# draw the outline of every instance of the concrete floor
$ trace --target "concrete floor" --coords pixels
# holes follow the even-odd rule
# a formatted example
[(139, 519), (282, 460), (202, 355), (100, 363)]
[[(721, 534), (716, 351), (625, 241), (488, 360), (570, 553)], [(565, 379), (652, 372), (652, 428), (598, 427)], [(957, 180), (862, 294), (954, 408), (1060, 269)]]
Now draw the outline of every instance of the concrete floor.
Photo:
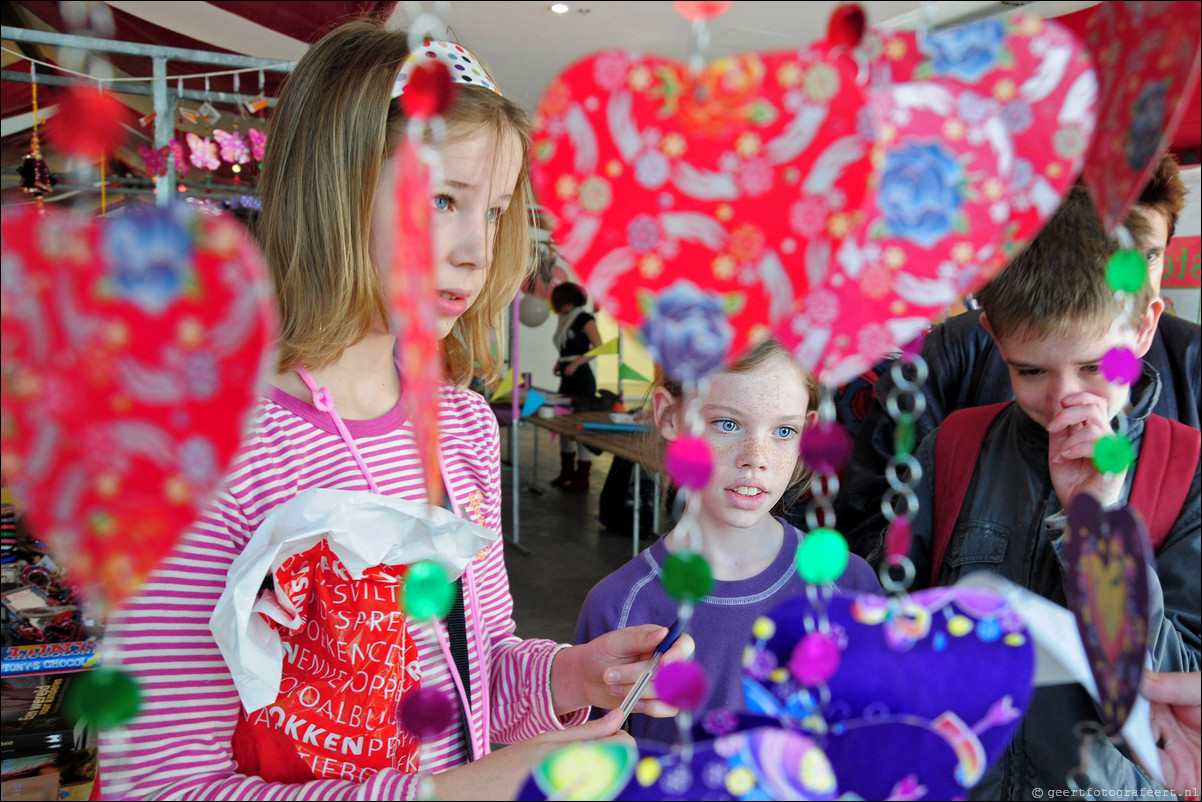
[[(550, 432), (527, 424), (519, 428), (520, 462), (519, 546), (529, 551), (528, 556), (513, 544), (513, 500), (509, 429), (502, 429), (505, 557), (514, 603), (517, 634), (525, 638), (546, 638), (572, 644), (578, 615), (587, 594), (594, 584), (633, 557), (632, 538), (605, 530), (598, 517), (599, 496), (613, 458), (607, 453), (594, 457), (589, 491), (566, 492), (547, 484), (560, 471), (559, 444), (551, 440)], [(537, 478), (534, 469), (534, 437), (538, 438)], [(640, 548), (646, 548), (653, 540), (645, 536), (640, 541)], [(529, 490), (531, 486), (541, 489), (541, 494)], [(664, 515), (662, 527), (669, 527)]]

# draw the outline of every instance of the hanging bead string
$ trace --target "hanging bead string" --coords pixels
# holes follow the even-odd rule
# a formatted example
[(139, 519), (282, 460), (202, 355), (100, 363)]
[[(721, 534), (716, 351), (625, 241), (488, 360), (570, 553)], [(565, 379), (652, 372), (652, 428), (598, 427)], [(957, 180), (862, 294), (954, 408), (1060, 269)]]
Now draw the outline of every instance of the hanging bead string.
[(1079, 757), (1078, 764), (1069, 770), (1066, 776), (1066, 785), (1077, 798), (1088, 800), (1095, 800), (1097, 796), (1090, 792), (1092, 785), (1089, 775), (1093, 746), (1095, 742), (1107, 739), (1104, 727), (1097, 721), (1081, 721), (1074, 725), (1073, 732), (1079, 748)]
[[(834, 528), (836, 524), (834, 502), (840, 487), (838, 471), (842, 466), (838, 455), (815, 455), (803, 435), (802, 455), (816, 472), (811, 488), (812, 500), (805, 512), (807, 530), (813, 531), (823, 528)], [(834, 431), (833, 427), (839, 427), (833, 393), (830, 387), (823, 383), (818, 408), (818, 425), (811, 434), (819, 436), (809, 438), (811, 442)]]
[[(915, 422), (926, 410), (926, 400), (923, 388), (928, 375), (928, 365), (919, 354), (901, 356), (890, 366), (890, 376), (893, 382), (885, 401), (886, 410), (894, 422), (894, 452), (886, 466), (886, 476), (889, 486), (881, 501), (881, 510), (888, 523), (885, 539), (885, 559), (880, 570), (882, 587), (889, 593), (904, 593), (914, 579), (914, 567), (908, 556), (912, 539), (911, 522), (918, 509), (918, 501), (915, 489), (922, 477), (921, 466), (913, 455), (915, 444)], [(907, 377), (907, 368), (911, 368), (914, 378)]]
[[(1127, 330), (1133, 320), (1137, 328), (1141, 318), (1135, 306), (1136, 294), (1141, 291), (1147, 279), (1148, 266), (1145, 256), (1137, 249), (1135, 240), (1125, 226), (1120, 226), (1115, 233), (1120, 248), (1109, 259), (1106, 267), (1108, 283), (1115, 292), (1114, 298), (1118, 313), (1112, 323), (1109, 334), (1113, 337)], [(1116, 415), (1116, 428), (1113, 434), (1100, 438), (1096, 445), (1093, 460), (1096, 469), (1103, 473), (1120, 473), (1128, 469), (1134, 461), (1134, 448), (1129, 437), (1129, 413), (1132, 409), (1133, 401), (1129, 396), (1127, 403)], [(1119, 346), (1104, 355), (1100, 366), (1104, 376), (1112, 383), (1133, 385), (1142, 374), (1142, 363), (1139, 357), (1127, 347)]]

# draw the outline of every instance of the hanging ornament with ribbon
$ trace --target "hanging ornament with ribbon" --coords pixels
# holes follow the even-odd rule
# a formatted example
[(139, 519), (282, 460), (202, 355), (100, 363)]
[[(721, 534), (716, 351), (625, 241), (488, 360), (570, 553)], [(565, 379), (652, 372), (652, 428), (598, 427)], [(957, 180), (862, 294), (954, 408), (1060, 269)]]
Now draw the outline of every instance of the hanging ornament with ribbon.
[(49, 167), (42, 153), (38, 131), (39, 124), (36, 73), (36, 63), (30, 62), (33, 117), (30, 150), (25, 156), (19, 171), (22, 180), (21, 187), (24, 192), (33, 194), (36, 208), (40, 212), (44, 211), (43, 196), (50, 193), (58, 179), (50, 173)]

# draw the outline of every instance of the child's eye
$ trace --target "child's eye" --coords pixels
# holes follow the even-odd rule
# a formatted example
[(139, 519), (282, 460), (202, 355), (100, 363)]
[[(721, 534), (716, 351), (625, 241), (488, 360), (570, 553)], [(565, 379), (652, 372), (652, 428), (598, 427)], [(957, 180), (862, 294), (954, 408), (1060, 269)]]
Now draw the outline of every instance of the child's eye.
[(1146, 261), (1151, 264), (1157, 261), (1163, 254), (1163, 252), (1159, 250), (1153, 250), (1146, 253)]
[(1017, 372), (1020, 377), (1034, 377), (1042, 374), (1043, 373), (1042, 369), (1036, 368), (1020, 368)]
[(734, 421), (730, 419), (719, 419), (714, 421), (712, 425), (719, 431), (727, 433), (733, 432), (738, 429), (738, 424)]
[(432, 203), (433, 208), (440, 211), (444, 211), (448, 210), (453, 206), (454, 202), (453, 197), (443, 194), (433, 196)]
[(797, 433), (795, 428), (788, 426), (781, 426), (776, 429), (776, 435), (782, 439), (788, 439)]
[(1100, 364), (1095, 363), (1095, 364), (1086, 365), (1082, 366), (1082, 370), (1087, 373), (1094, 374), (1098, 373), (1100, 369)]

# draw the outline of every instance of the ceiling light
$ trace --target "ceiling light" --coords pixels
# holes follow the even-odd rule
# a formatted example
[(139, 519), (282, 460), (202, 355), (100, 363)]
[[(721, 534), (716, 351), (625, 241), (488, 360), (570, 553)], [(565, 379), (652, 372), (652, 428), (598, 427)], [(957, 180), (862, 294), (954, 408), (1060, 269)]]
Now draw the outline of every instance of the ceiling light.
[(565, 3), (555, 3), (550, 6), (550, 10), (555, 13), (560, 14), (566, 13), (570, 10), (570, 6)]

